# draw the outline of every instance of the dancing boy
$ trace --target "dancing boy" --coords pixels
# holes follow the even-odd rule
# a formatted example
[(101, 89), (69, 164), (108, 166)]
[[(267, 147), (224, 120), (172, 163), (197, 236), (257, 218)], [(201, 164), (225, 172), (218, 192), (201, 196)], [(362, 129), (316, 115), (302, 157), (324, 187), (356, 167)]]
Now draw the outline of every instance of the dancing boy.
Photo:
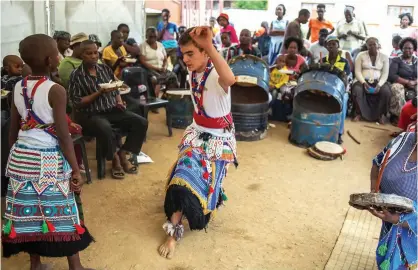
[(191, 230), (201, 230), (206, 228), (213, 212), (227, 199), (222, 186), (222, 182), (227, 172), (228, 165), (233, 162), (237, 166), (236, 153), (236, 143), (234, 133), (234, 126), (231, 114), (231, 99), (230, 86), (235, 83), (235, 77), (228, 65), (212, 44), (212, 33), (209, 27), (198, 27), (189, 29), (179, 38), (179, 44), (183, 55), (183, 59), (190, 72), (194, 108), (193, 117), (193, 122), (186, 130), (179, 146), (179, 156), (169, 173), (164, 208), (168, 219), (163, 227), (168, 236), (164, 244), (160, 245), (159, 252), (162, 257), (172, 258), (176, 243), (183, 237), (184, 229), (182, 222), (184, 216), (187, 220)]

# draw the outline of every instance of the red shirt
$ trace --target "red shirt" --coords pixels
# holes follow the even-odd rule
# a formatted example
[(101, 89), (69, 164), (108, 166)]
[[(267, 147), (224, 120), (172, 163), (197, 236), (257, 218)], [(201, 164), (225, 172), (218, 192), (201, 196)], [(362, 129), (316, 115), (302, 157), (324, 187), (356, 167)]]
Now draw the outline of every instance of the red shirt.
[(414, 121), (410, 119), (411, 117), (412, 116), (417, 113), (417, 108), (414, 107), (411, 100), (410, 100), (402, 108), (400, 116), (399, 115), (398, 127), (405, 131), (406, 131), (408, 126), (414, 122)]
[(232, 44), (239, 44), (239, 40), (237, 36), (236, 31), (234, 27), (232, 25), (228, 24), (227, 26), (221, 29), (221, 33), (228, 32), (230, 32), (230, 40)]

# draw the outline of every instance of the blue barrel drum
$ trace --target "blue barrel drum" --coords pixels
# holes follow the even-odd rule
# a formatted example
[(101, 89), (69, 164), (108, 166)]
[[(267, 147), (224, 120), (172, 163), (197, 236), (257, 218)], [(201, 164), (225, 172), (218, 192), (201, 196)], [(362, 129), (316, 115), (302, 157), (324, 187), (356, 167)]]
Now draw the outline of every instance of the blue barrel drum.
[(295, 89), (295, 94), (293, 102), (292, 122), (291, 131), (289, 138), (291, 142), (299, 146), (305, 147), (309, 147), (320, 141), (327, 141), (336, 143), (338, 139), (340, 126), (342, 119), (342, 112), (344, 105), (345, 86), (343, 82), (337, 75), (324, 71), (313, 70), (302, 74), (298, 81), (298, 85)]
[(193, 113), (194, 107), (192, 102), (190, 90), (186, 89), (171, 89), (166, 92), (165, 96), (169, 102), (166, 109), (167, 109), (171, 116), (172, 122), (172, 127), (175, 128), (183, 129), (190, 125), (193, 121)]
[(269, 102), (269, 71), (267, 63), (261, 59), (251, 55), (242, 55), (232, 59), (229, 63), (230, 67), (236, 78), (236, 82), (231, 88), (231, 110), (235, 126), (236, 136), (236, 140), (247, 141), (253, 141), (265, 138), (267, 133)]

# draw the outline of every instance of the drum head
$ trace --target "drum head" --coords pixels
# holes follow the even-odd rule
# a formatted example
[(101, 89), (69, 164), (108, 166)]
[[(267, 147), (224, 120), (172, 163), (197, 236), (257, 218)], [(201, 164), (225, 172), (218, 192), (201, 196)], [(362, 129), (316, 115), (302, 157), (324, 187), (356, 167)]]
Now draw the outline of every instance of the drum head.
[(399, 196), (393, 194), (371, 193), (359, 193), (355, 194), (350, 195), (349, 205), (357, 209), (363, 210), (367, 210), (371, 208), (378, 210), (376, 211), (381, 211), (385, 209), (391, 212), (400, 213), (408, 213), (414, 211), (413, 205), (413, 201), (407, 198)]
[(336, 157), (341, 155), (345, 153), (345, 152), (344, 148), (339, 145), (335, 143), (324, 141), (320, 141), (322, 142), (318, 142), (314, 145), (314, 149), (318, 152), (324, 155), (334, 156)]

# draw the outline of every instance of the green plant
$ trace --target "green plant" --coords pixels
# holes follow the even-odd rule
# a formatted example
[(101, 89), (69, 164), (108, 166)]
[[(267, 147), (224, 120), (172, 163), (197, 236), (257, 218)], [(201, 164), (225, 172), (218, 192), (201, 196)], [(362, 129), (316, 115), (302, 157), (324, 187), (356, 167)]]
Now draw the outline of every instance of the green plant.
[(252, 0), (254, 1), (248, 0), (235, 0), (233, 4), (234, 7), (240, 9), (259, 10), (266, 10), (268, 6), (268, 1), (266, 0)]

